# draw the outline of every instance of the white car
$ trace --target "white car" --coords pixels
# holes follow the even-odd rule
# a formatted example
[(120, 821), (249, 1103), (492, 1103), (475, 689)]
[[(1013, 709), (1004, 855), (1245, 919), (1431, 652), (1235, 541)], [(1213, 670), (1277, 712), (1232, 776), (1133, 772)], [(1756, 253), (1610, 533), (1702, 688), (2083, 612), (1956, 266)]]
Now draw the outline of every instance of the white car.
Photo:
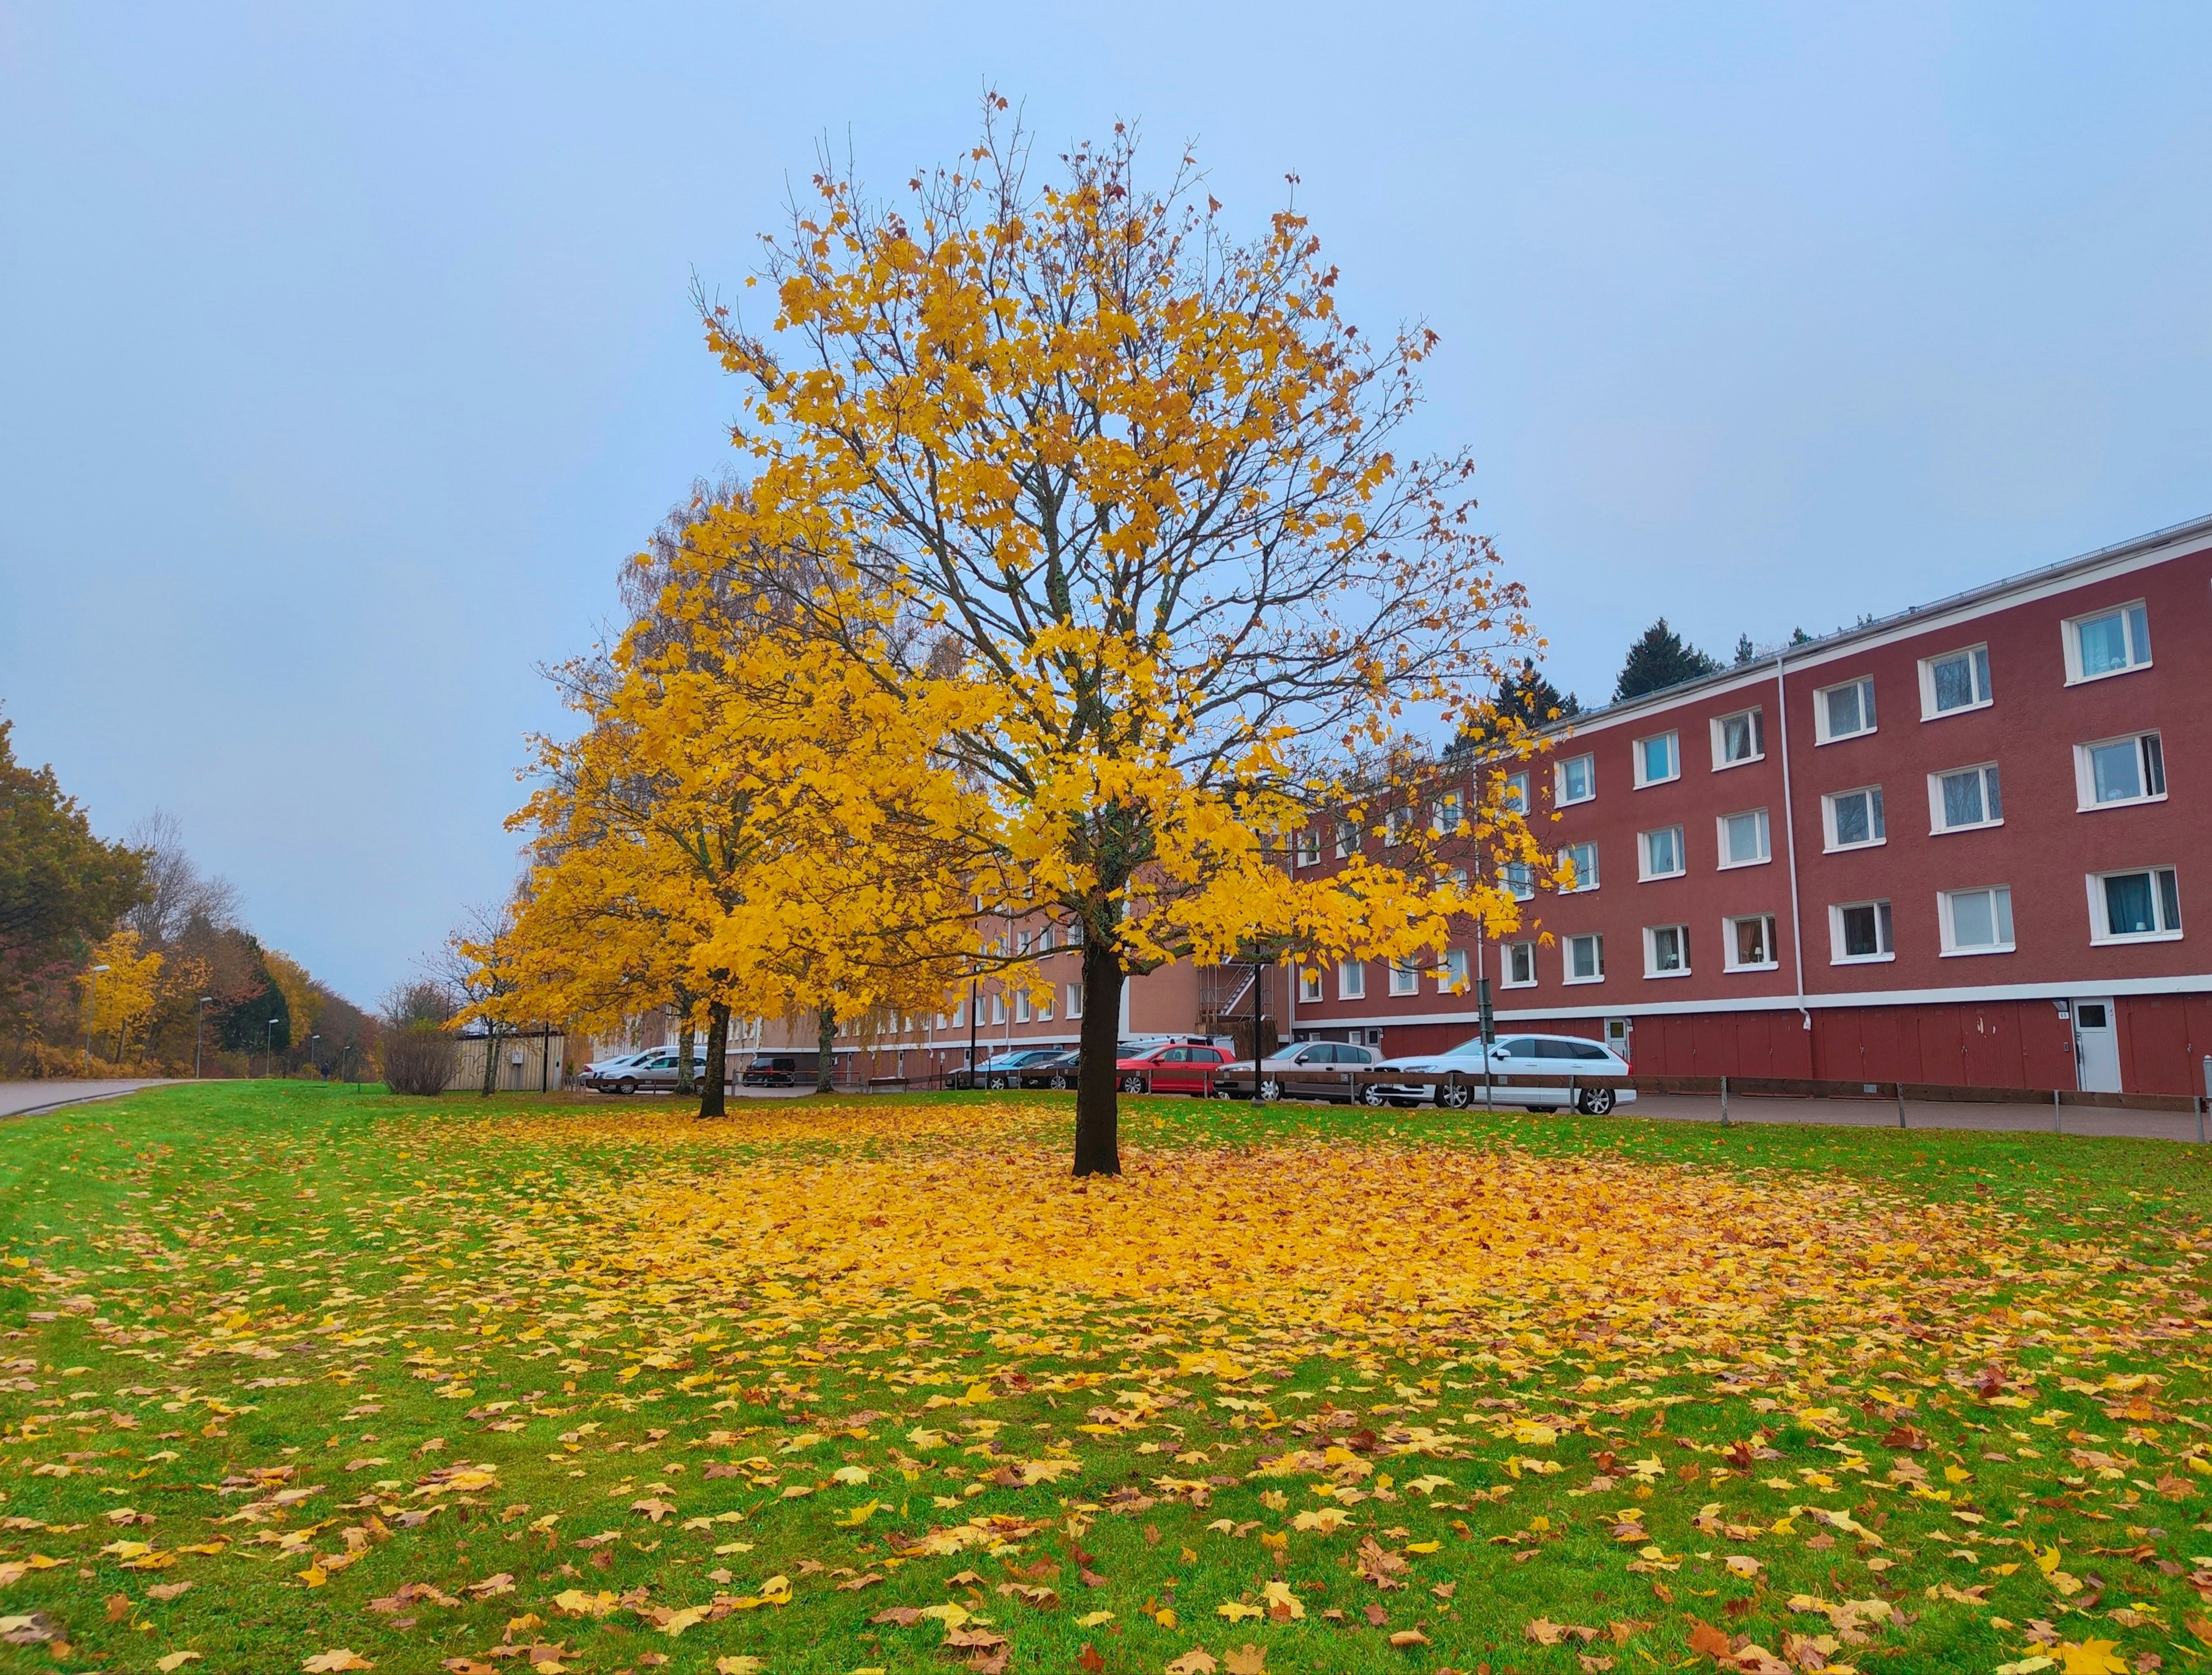
[[(1555, 1111), (1571, 1103), (1583, 1114), (1601, 1115), (1637, 1097), (1634, 1088), (1619, 1084), (1632, 1074), (1629, 1064), (1602, 1044), (1585, 1037), (1514, 1034), (1497, 1037), (1487, 1055), (1492, 1103), (1516, 1105), (1540, 1111)], [(1479, 1036), (1440, 1053), (1404, 1055), (1384, 1059), (1374, 1067), (1378, 1071), (1399, 1071), (1439, 1076), (1457, 1073), (1457, 1083), (1442, 1085), (1367, 1083), (1361, 1095), (1364, 1102), (1407, 1104), (1434, 1099), (1451, 1108), (1466, 1108), (1481, 1096), (1486, 1061), (1483, 1042)]]

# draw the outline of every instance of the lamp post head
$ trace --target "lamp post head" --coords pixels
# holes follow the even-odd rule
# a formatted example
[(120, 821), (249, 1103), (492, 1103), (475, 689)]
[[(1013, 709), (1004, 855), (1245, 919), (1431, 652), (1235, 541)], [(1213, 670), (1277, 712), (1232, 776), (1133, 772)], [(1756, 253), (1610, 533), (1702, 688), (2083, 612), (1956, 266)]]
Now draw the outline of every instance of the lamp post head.
[(100, 964), (91, 968), (92, 973), (95, 974), (106, 973), (111, 969), (110, 966), (106, 964)]

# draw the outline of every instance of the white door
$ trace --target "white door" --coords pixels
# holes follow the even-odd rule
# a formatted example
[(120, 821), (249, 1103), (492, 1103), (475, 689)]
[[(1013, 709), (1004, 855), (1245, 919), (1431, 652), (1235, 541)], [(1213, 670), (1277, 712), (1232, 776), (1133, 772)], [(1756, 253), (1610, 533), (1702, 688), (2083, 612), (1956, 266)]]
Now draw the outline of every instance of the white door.
[(1626, 1062), (1632, 1062), (1632, 1022), (1626, 1018), (1609, 1018), (1604, 1021), (1605, 1045)]
[(2078, 1088), (2083, 1091), (2121, 1091), (2121, 1078), (2116, 1023), (2110, 999), (2075, 999), (2073, 1008)]

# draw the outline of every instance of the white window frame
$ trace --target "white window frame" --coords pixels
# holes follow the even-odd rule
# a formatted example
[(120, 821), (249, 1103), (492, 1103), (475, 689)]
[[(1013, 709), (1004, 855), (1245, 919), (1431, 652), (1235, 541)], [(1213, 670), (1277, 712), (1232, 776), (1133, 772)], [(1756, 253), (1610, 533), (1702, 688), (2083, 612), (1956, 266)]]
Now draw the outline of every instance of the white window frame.
[(1079, 982), (1071, 982), (1064, 986), (1066, 997), (1064, 1016), (1070, 1020), (1079, 1019), (1083, 1015), (1083, 986)]
[[(1854, 965), (1894, 962), (1893, 904), (1885, 898), (1832, 904), (1828, 908), (1831, 934), (1831, 965)], [(1850, 910), (1863, 907), (1875, 911), (1878, 952), (1854, 956), (1844, 952), (1844, 914)]]
[(1516, 901), (1533, 900), (1536, 891), (1534, 866), (1526, 861), (1511, 861), (1504, 864), (1501, 870), (1501, 879), (1509, 894)]
[[(1637, 790), (1679, 780), (1681, 775), (1681, 766), (1679, 729), (1671, 730), (1632, 740), (1632, 784)], [(1646, 745), (1662, 742), (1665, 743), (1668, 771), (1662, 774), (1646, 777)]]
[(1320, 863), (1321, 835), (1318, 828), (1310, 825), (1300, 829), (1295, 839), (1295, 868), (1303, 869), (1316, 865)]
[[(2092, 944), (2120, 945), (2180, 940), (2184, 933), (2181, 922), (2165, 924), (2167, 914), (2160, 875), (2172, 875), (2174, 878), (2175, 907), (2179, 907), (2178, 868), (2171, 865), (2153, 865), (2107, 870), (2087, 875)], [(2154, 909), (2160, 927), (2149, 932), (2115, 933), (2110, 929), (2105, 883), (2110, 878), (2145, 873), (2151, 877)]]
[(1850, 732), (1838, 733), (1831, 731), (1828, 699), (1830, 694), (1849, 688), (1861, 688), (1860, 707), (1862, 718), (1875, 718), (1878, 713), (1875, 700), (1874, 676), (1865, 675), (1817, 689), (1813, 694), (1816, 746), (1865, 737), (1879, 731), (1877, 719), (1868, 719), (1861, 727)]
[(2014, 923), (2009, 885), (1994, 885), (1968, 888), (1939, 892), (1937, 898), (1942, 957), (1967, 957), (2016, 952), (2016, 941), (2009, 936), (2004, 941), (1972, 946), (1960, 945), (1955, 934), (1955, 903), (1959, 897), (1984, 894), (1992, 897), (1992, 925), (1997, 918), (1995, 898), (2002, 895), (2004, 900), (2002, 916), (2005, 928), (2011, 929)]
[(1416, 995), (1419, 992), (1420, 964), (1418, 961), (1407, 959), (1393, 959), (1388, 962), (1387, 993), (1393, 998)]
[(1324, 999), (1325, 973), (1320, 967), (1300, 967), (1298, 974), (1299, 988), (1298, 999), (1303, 1003), (1322, 1003)]
[[(1574, 757), (1562, 759), (1555, 764), (1555, 805), (1560, 807), (1571, 806), (1595, 800), (1595, 757), (1593, 754), (1586, 752)], [(1582, 768), (1585, 790), (1580, 796), (1570, 794), (1568, 787), (1568, 770), (1577, 767)]]
[(1032, 1021), (1032, 1002), (1028, 988), (1024, 986), (1016, 988), (1013, 998), (1013, 1021), (1018, 1024), (1027, 1024)]
[(1500, 792), (1500, 808), (1505, 810), (1527, 815), (1530, 807), (1531, 776), (1526, 769), (1503, 776)]
[(1386, 848), (1395, 848), (1404, 844), (1413, 822), (1410, 811), (1403, 808), (1394, 808), (1385, 812), (1383, 841)]
[(1364, 998), (1365, 962), (1361, 961), (1339, 962), (1338, 1000), (1360, 1000)]
[[(1528, 988), (1536, 986), (1538, 982), (1536, 953), (1536, 945), (1533, 938), (1500, 945), (1500, 986), (1507, 988)], [(1528, 975), (1518, 979), (1513, 974), (1516, 952), (1525, 953)]]
[[(2087, 812), (2130, 807), (2167, 800), (2167, 781), (2160, 729), (2150, 729), (2135, 733), (2087, 742), (2074, 747), (2077, 789), (2077, 811)], [(2123, 744), (2134, 745), (2139, 782), (2148, 787), (2151, 779), (2150, 764), (2145, 748), (2145, 741), (2156, 742), (2158, 792), (2099, 802), (2094, 797), (2095, 785), (2092, 751)]]
[[(1605, 977), (1602, 933), (1583, 933), (1561, 938), (1563, 962), (1563, 981), (1569, 986), (1601, 983)], [(1577, 976), (1574, 973), (1575, 947), (1583, 943), (1592, 944), (1595, 956), (1595, 975)]]
[[(1777, 916), (1771, 913), (1730, 915), (1723, 919), (1723, 972), (1761, 972), (1778, 969), (1779, 965), (1776, 938)], [(1739, 924), (1757, 920), (1764, 925), (1763, 940), (1767, 956), (1763, 962), (1743, 962), (1738, 960), (1736, 928)]]
[(1050, 1022), (1054, 1020), (1054, 999), (1053, 990), (1047, 988), (1043, 994), (1033, 1000), (1033, 1018), (1038, 1022)]
[[(1993, 703), (1993, 673), (1990, 666), (1988, 643), (1980, 642), (1920, 659), (1918, 668), (1923, 721), (1932, 721), (1990, 707)], [(1934, 671), (1936, 665), (1960, 657), (1966, 658), (1978, 692), (1973, 701), (1946, 709), (1937, 709)]]
[[(1642, 831), (1637, 835), (1639, 867), (1639, 882), (1650, 882), (1682, 877), (1686, 874), (1686, 849), (1684, 828), (1679, 824)], [(1652, 860), (1652, 839), (1671, 834), (1676, 865), (1671, 871), (1662, 871), (1656, 869)]]
[(1363, 835), (1360, 831), (1358, 822), (1340, 819), (1336, 822), (1334, 839), (1334, 857), (1339, 859), (1346, 859), (1363, 847)]
[[(1881, 787), (1878, 785), (1854, 787), (1822, 796), (1822, 812), (1824, 853), (1843, 853), (1882, 847), (1887, 843), (1886, 807), (1881, 801)], [(1875, 816), (1879, 812), (1880, 834), (1861, 841), (1844, 843), (1838, 841), (1836, 805), (1839, 800), (1865, 794), (1874, 800), (1869, 804), (1869, 826), (1875, 824)]]
[[(2146, 599), (2139, 598), (2118, 605), (2104, 607), (2066, 619), (2062, 628), (2068, 685), (2099, 681), (2133, 673), (2152, 666)], [(2122, 618), (2122, 630), (2130, 660), (2120, 667), (2094, 673), (2085, 672), (2080, 634), (2084, 625), (2116, 616)]]
[[(1692, 975), (1686, 925), (1670, 924), (1644, 927), (1643, 932), (1644, 965), (1644, 976), (1647, 980), (1686, 977)], [(1664, 969), (1660, 967), (1658, 948), (1662, 934), (1667, 932), (1674, 933), (1680, 965), (1674, 968)]]
[[(1772, 859), (1771, 821), (1768, 808), (1740, 810), (1716, 816), (1717, 870), (1733, 870), (1771, 864)], [(1729, 822), (1745, 818), (1756, 819), (1759, 837), (1759, 853), (1753, 859), (1746, 860), (1731, 859), (1729, 828)]]
[[(1765, 756), (1764, 746), (1763, 706), (1753, 706), (1748, 708), (1711, 718), (1710, 723), (1713, 771), (1717, 773), (1763, 761)], [(1751, 754), (1741, 757), (1729, 758), (1723, 755), (1726, 725), (1729, 722), (1747, 718), (1753, 748)]]
[(1469, 986), (1469, 962), (1467, 949), (1453, 948), (1447, 950), (1443, 964), (1434, 974), (1439, 993), (1455, 994), (1466, 992)]
[[(2002, 826), (2004, 822), (2002, 814), (1990, 818), (1986, 811), (1994, 804), (2002, 805), (2002, 780), (1996, 762), (1990, 762), (1930, 773), (1927, 777), (1931, 836)], [(1951, 825), (1944, 823), (1943, 782), (1947, 780), (1968, 772), (1982, 775), (1981, 792), (1984, 817), (1979, 821)], [(1999, 795), (1993, 799), (1990, 794), (1990, 779), (1996, 777)]]
[(986, 1023), (990, 1025), (1002, 1025), (1006, 1020), (1006, 996), (1003, 991), (995, 991), (988, 998), (990, 1004), (990, 1015)]
[(1576, 869), (1576, 882), (1571, 886), (1563, 886), (1559, 892), (1563, 895), (1591, 893), (1598, 889), (1601, 878), (1597, 843), (1594, 839), (1562, 847), (1558, 855), (1558, 864), (1563, 867), (1570, 864), (1570, 858), (1575, 851), (1586, 848), (1589, 851), (1591, 861), (1586, 879), (1578, 865)]
[(1431, 829), (1432, 836), (1442, 837), (1456, 835), (1462, 818), (1462, 798), (1457, 791), (1447, 792), (1432, 801), (1431, 813)]

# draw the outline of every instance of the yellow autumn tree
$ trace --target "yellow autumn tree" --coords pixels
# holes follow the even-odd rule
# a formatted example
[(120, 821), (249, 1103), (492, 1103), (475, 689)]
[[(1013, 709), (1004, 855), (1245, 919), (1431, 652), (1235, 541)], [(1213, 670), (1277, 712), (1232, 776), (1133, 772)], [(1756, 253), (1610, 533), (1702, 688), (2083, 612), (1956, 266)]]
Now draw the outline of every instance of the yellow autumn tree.
[[(951, 762), (933, 747), (955, 719), (885, 686), (854, 655), (801, 636), (757, 594), (690, 590), (674, 613), (642, 617), (605, 664), (572, 665), (563, 683), (586, 725), (575, 741), (540, 743), (540, 786), (514, 822), (534, 832), (532, 865), (516, 906), (514, 927), (496, 950), (509, 1007), (602, 1022), (667, 998), (705, 1017), (709, 1067), (723, 1064), (731, 1015), (815, 1015), (824, 1030), (884, 1009), (933, 1010), (973, 962), (972, 895), (991, 865), (969, 833), (972, 809)], [(702, 1089), (702, 1115), (722, 1111), (721, 1078), (711, 1071)], [(969, 695), (948, 683), (928, 696), (955, 707)], [(734, 507), (720, 531), (747, 526), (745, 513)]]
[(150, 1018), (160, 998), (160, 978), (164, 959), (159, 951), (142, 951), (137, 932), (126, 928), (116, 931), (94, 948), (80, 980), (87, 1033), (92, 1039), (112, 1041), (112, 1059), (118, 1063), (125, 1059), (130, 1033)]
[(1325, 877), (1288, 865), (1296, 834), (1316, 819), (1389, 820), (1422, 798), (1413, 722), (1500, 731), (1480, 695), (1528, 641), (1522, 595), (1471, 524), (1466, 457), (1400, 455), (1434, 335), (1418, 328), (1373, 341), (1338, 314), (1335, 276), (1302, 217), (1285, 209), (1249, 241), (1231, 237), (1188, 158), (1155, 188), (1144, 183), (1132, 133), (1067, 153), (1051, 184), (1032, 181), (1029, 142), (990, 98), (981, 140), (963, 163), (912, 179), (905, 205), (883, 204), (826, 161), (758, 275), (775, 300), (759, 330), (719, 304), (704, 308), (710, 345), (749, 391), (734, 439), (754, 475), (726, 540), (702, 531), (688, 574), (698, 586), (769, 597), (806, 637), (839, 648), (902, 698), (963, 686), (943, 743), (998, 851), (1000, 881), (1018, 883), (1083, 934), (1085, 1000), (1075, 1150), (1077, 1174), (1118, 1172), (1115, 1043), (1124, 976), (1179, 959), (1217, 961), (1262, 950), (1310, 957), (1442, 957), (1455, 918), (1510, 928), (1518, 907), (1496, 871), (1449, 852), (1533, 847), (1489, 774), (1442, 833), (1425, 821), (1382, 862), (1359, 854)]

